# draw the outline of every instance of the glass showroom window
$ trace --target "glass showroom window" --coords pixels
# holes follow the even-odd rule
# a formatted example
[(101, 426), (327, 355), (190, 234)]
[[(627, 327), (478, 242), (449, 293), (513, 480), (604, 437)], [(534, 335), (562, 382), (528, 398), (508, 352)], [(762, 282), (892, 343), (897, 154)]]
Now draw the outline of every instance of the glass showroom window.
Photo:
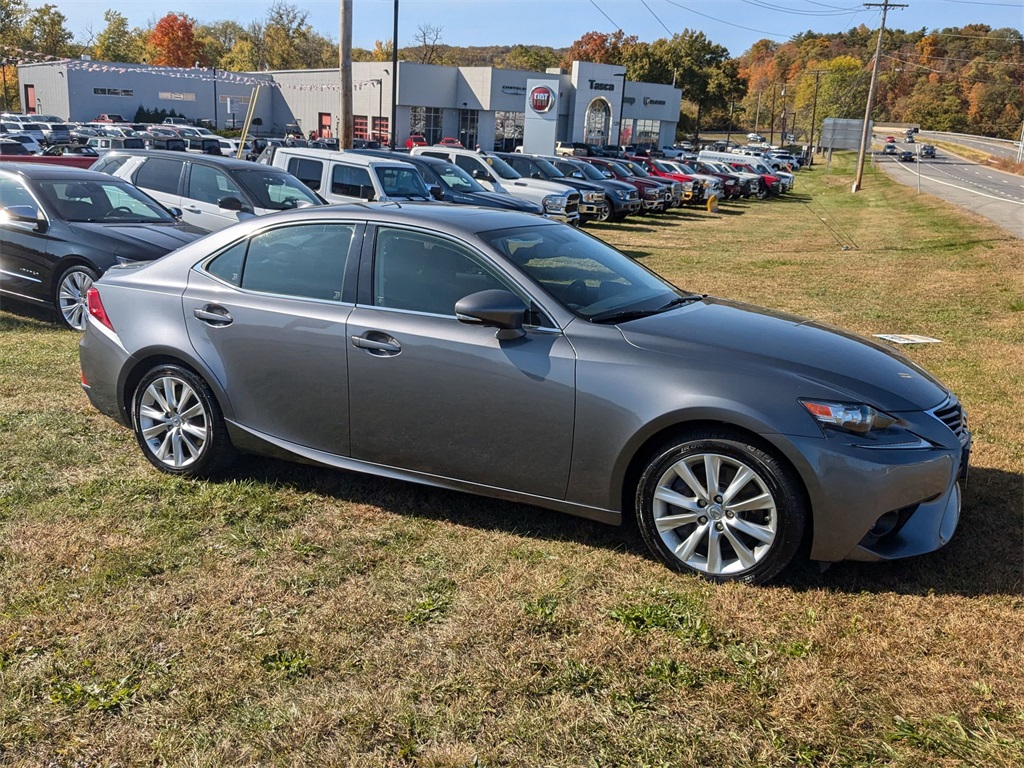
[(495, 111), (495, 136), (494, 149), (501, 151), (513, 151), (516, 145), (522, 144), (523, 137), (525, 113), (510, 111)]
[(635, 120), (635, 126), (634, 143), (640, 145), (646, 145), (657, 146), (660, 134), (660, 121), (654, 120)]
[(423, 135), (428, 144), (437, 144), (442, 137), (442, 112), (441, 108), (423, 107), (411, 107), (410, 133)]
[(478, 132), (479, 114), (477, 110), (461, 109), (459, 112), (459, 139), (464, 147), (472, 149), (476, 147), (478, 143)]

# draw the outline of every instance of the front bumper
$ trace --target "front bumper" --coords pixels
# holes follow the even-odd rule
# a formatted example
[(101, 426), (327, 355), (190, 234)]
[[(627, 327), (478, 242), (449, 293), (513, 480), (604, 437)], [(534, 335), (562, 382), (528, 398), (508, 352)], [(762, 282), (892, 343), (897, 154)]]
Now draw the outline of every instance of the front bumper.
[(841, 434), (824, 438), (790, 438), (810, 472), (802, 472), (811, 501), (814, 534), (810, 555), (812, 559), (830, 562), (845, 560), (872, 561), (900, 559), (934, 551), (947, 544), (957, 527), (961, 502), (960, 481), (965, 476), (970, 452), (970, 434), (963, 443), (918, 450), (897, 449), (867, 449)]
[(575, 225), (578, 225), (580, 217), (578, 212), (574, 212), (572, 213), (543, 213), (543, 217), (564, 223)]

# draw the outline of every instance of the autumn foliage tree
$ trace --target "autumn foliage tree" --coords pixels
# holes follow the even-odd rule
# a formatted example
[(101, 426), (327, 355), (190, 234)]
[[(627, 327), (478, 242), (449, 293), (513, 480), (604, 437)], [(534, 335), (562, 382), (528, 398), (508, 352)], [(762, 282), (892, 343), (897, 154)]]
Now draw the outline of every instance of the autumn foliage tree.
[(205, 59), (202, 42), (195, 36), (195, 21), (186, 15), (182, 14), (169, 13), (158, 21), (149, 35), (147, 43), (150, 54), (150, 63), (158, 65), (178, 67), (191, 67), (198, 63), (204, 67), (208, 63)]

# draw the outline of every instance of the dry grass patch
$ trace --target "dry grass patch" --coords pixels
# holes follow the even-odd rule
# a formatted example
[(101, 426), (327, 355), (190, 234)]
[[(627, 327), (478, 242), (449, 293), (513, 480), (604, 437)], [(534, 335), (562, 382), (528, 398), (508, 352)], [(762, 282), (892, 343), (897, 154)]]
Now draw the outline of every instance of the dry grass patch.
[(526, 507), (265, 459), (245, 458), (225, 481), (200, 483), (161, 476), (143, 460), (129, 433), (91, 411), (77, 385), (76, 337), (26, 314), (0, 311), (0, 763), (14, 765), (325, 765), (460, 768), (471, 766), (1018, 766), (1024, 763), (1024, 685), (1018, 655), (1024, 644), (1024, 514), (1021, 323), (1024, 294), (1019, 241), (937, 200), (913, 195), (872, 172), (858, 196), (849, 195), (850, 163), (840, 155), (830, 167), (799, 173), (796, 194), (768, 203), (726, 203), (718, 214), (687, 211), (592, 230), (686, 288), (795, 312), (869, 334), (898, 331), (935, 335), (944, 343), (903, 350), (954, 387), (970, 411), (977, 444), (959, 532), (943, 551), (902, 563), (798, 568), (775, 588), (716, 587), (671, 573), (650, 559), (634, 533)]

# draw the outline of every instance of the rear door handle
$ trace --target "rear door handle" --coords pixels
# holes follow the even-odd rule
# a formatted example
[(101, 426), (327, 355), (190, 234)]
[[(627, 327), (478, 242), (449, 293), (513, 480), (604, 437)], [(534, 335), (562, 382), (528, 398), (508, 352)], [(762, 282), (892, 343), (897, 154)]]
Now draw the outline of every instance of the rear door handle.
[(378, 332), (368, 332), (362, 336), (352, 335), (351, 340), (354, 346), (364, 349), (377, 356), (393, 356), (401, 353), (401, 345), (393, 338), (385, 334)]
[(203, 308), (196, 308), (193, 313), (196, 318), (213, 326), (225, 326), (232, 323), (233, 319), (229, 312), (223, 307), (216, 305), (208, 305)]

